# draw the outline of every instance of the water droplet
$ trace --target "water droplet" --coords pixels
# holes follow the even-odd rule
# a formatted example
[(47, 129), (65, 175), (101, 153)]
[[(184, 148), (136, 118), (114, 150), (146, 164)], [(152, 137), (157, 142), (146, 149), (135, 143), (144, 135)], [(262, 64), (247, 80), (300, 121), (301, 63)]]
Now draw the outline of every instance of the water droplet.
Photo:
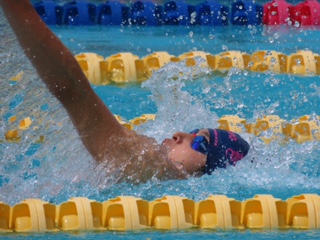
[(276, 39), (278, 39), (280, 36), (280, 34), (278, 33), (276, 33), (272, 36)]
[(305, 95), (303, 98), (303, 102), (308, 102), (308, 99)]
[(244, 107), (244, 104), (243, 103), (239, 103), (237, 106), (238, 109), (240, 109)]
[(206, 87), (203, 91), (204, 94), (210, 93), (209, 92), (211, 88), (209, 85), (208, 87)]

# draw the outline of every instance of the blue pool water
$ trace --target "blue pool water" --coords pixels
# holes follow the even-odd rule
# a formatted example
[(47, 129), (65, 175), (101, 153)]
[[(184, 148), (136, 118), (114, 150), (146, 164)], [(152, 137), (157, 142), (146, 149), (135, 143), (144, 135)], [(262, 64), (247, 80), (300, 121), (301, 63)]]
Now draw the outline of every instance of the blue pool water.
[[(248, 156), (235, 167), (217, 170), (213, 175), (185, 180), (175, 180), (162, 182), (154, 180), (136, 185), (126, 183), (114, 184), (114, 179), (97, 166), (83, 147), (63, 108), (48, 92), (22, 53), (6, 23), (0, 14), (0, 32), (1, 36), (0, 59), (1, 63), (0, 102), (0, 136), (16, 125), (7, 121), (13, 114), (20, 119), (29, 116), (34, 120), (32, 127), (24, 132), (20, 143), (0, 142), (0, 200), (13, 205), (27, 198), (38, 198), (58, 204), (74, 196), (84, 196), (101, 201), (121, 195), (129, 195), (151, 200), (167, 195), (176, 195), (185, 196), (196, 201), (202, 200), (212, 194), (223, 194), (241, 201), (252, 197), (256, 194), (271, 194), (275, 197), (284, 199), (304, 193), (320, 193), (320, 153), (319, 142), (311, 142), (299, 144), (293, 141), (284, 145), (278, 142), (266, 145), (259, 138), (246, 134), (242, 134), (250, 143), (252, 148)], [(233, 69), (225, 76), (216, 75), (205, 69), (198, 67), (191, 69), (180, 63), (168, 65), (156, 72), (151, 79), (141, 84), (130, 84), (123, 86), (94, 86), (95, 90), (115, 114), (118, 114), (129, 120), (144, 113), (157, 113), (157, 119), (135, 129), (144, 134), (155, 137), (159, 141), (177, 131), (187, 131), (197, 127), (209, 126), (214, 127), (218, 126), (217, 119), (225, 114), (238, 115), (252, 122), (265, 115), (275, 114), (286, 120), (290, 120), (306, 114), (319, 115), (318, 107), (320, 90), (319, 76), (304, 76), (276, 75), (272, 73), (255, 73)], [(164, 51), (177, 56), (183, 53), (194, 50), (203, 51), (215, 54), (229, 50), (239, 50), (250, 54), (258, 50), (278, 50), (288, 55), (297, 51), (307, 49), (319, 54), (320, 31), (313, 29), (297, 29), (256, 27), (237, 27), (231, 26), (223, 28), (193, 27), (161, 27), (155, 28), (141, 27), (107, 28), (95, 26), (78, 28), (52, 27), (53, 30), (75, 55), (81, 52), (94, 52), (106, 57), (119, 52), (131, 52), (141, 57), (145, 56), (155, 51)], [(19, 235), (15, 234), (2, 236), (8, 238), (29, 237), (33, 239), (52, 238), (123, 238), (127, 239), (142, 238), (158, 239), (163, 238), (187, 238), (267, 239), (316, 238), (318, 231), (236, 231), (226, 232), (193, 229), (182, 231), (144, 231), (124, 233), (105, 232), (101, 233), (71, 233)], [(20, 71), (24, 71), (23, 81), (16, 83), (7, 80)], [(175, 72), (184, 71), (184, 76), (174, 81), (171, 80)], [(45, 135), (45, 142), (41, 144), (33, 143), (41, 135)]]
[(203, 239), (232, 239), (236, 240), (247, 239), (257, 239), (272, 240), (277, 239), (281, 240), (286, 239), (318, 239), (319, 237), (318, 231), (247, 231), (216, 231), (193, 229), (178, 231), (157, 231), (153, 230), (145, 231), (123, 232), (77, 232), (69, 233), (63, 232), (57, 233), (35, 234), (12, 234), (0, 235), (2, 239), (6, 240), (15, 239), (33, 239), (37, 240), (48, 239), (62, 239), (66, 240), (73, 239), (86, 239), (90, 240), (99, 239), (124, 239), (128, 240), (139, 239), (153, 239), (157, 240), (164, 239), (183, 239), (190, 240), (202, 238)]

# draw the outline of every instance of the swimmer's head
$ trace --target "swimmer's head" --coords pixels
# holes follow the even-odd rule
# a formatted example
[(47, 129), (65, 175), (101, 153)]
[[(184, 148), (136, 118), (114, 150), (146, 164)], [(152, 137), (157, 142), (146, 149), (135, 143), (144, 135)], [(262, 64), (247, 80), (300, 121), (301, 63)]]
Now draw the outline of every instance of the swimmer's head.
[(168, 157), (174, 162), (177, 167), (184, 169), (187, 173), (191, 174), (199, 172), (210, 174), (218, 167), (222, 168), (228, 165), (235, 165), (236, 161), (240, 160), (247, 154), (249, 147), (248, 143), (237, 134), (228, 131), (216, 129), (196, 129), (189, 133), (181, 132), (176, 132), (171, 139), (166, 139), (162, 142), (168, 149)]

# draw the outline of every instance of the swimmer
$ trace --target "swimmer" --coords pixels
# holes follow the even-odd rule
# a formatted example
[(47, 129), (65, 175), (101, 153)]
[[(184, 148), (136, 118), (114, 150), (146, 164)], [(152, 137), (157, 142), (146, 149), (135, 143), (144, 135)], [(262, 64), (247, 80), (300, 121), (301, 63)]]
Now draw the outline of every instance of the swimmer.
[(217, 168), (222, 168), (233, 165), (247, 154), (249, 147), (248, 143), (237, 134), (223, 130), (206, 128), (189, 132), (175, 132), (171, 138), (165, 139), (162, 144), (158, 144), (155, 139), (142, 135), (127, 129), (120, 124), (112, 113), (92, 89), (88, 80), (72, 54), (39, 17), (29, 0), (0, 0), (0, 4), (24, 52), (49, 90), (61, 103), (67, 112), (78, 133), (80, 138), (87, 150), (98, 163), (104, 165), (108, 174), (117, 174), (118, 181), (130, 181), (137, 182), (146, 181), (154, 177), (164, 180), (171, 179), (183, 179), (204, 174), (210, 174)]

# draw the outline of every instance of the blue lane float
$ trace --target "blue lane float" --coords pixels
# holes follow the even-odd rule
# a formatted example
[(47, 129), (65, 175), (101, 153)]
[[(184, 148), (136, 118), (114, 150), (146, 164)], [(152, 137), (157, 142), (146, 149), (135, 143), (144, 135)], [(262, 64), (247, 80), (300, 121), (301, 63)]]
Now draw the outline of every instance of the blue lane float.
[(162, 6), (157, 5), (152, 2), (146, 1), (137, 1), (131, 4), (131, 13), (130, 17), (131, 21), (131, 24), (140, 25), (144, 25), (155, 26), (162, 25), (162, 20), (163, 10)]
[(197, 24), (202, 25), (213, 25), (215, 26), (228, 25), (228, 21), (229, 11), (228, 7), (221, 4), (216, 0), (209, 0), (205, 2), (198, 5), (196, 9), (197, 15)]
[(139, 0), (132, 3), (129, 6), (118, 1), (112, 1), (96, 5), (86, 0), (76, 0), (60, 5), (56, 4), (53, 0), (43, 0), (33, 5), (37, 12), (48, 25), (91, 25), (95, 24), (104, 25), (129, 25), (127, 24), (158, 26), (161, 25), (178, 25), (182, 26), (197, 25), (206, 25), (215, 26), (232, 24), (233, 25), (286, 25), (298, 27), (299, 26), (316, 26), (320, 25), (320, 3), (316, 0), (306, 0), (294, 6), (288, 3), (284, 0), (272, 0), (262, 5), (257, 4), (254, 0), (236, 0), (229, 6), (225, 6), (219, 3), (219, 0), (207, 0), (194, 6), (186, 3), (184, 0), (171, 0), (161, 5), (154, 4), (151, 0)]
[(164, 24), (169, 25), (191, 25), (195, 23), (195, 20), (193, 23), (192, 18), (192, 13), (195, 13), (195, 7), (191, 5), (185, 3), (185, 1), (173, 1), (173, 0), (166, 3), (165, 2), (164, 9), (164, 13), (163, 18)]
[(93, 25), (95, 24), (96, 6), (95, 4), (88, 3), (87, 1), (83, 0), (79, 0), (77, 1), (73, 1), (65, 4), (63, 7), (64, 14), (63, 17), (64, 24), (69, 25)]
[(35, 4), (34, 3), (34, 7), (37, 12), (41, 17), (44, 22), (49, 25), (61, 25), (63, 24), (62, 20), (63, 12), (63, 8), (54, 3), (52, 0), (44, 0)]
[(251, 0), (238, 0), (232, 4), (231, 9), (231, 18), (230, 20), (233, 25), (261, 25), (262, 21), (263, 12), (263, 8), (262, 5), (256, 4), (255, 1)]
[(128, 24), (129, 14), (130, 10), (129, 7), (121, 3), (116, 1), (111, 1), (113, 2), (110, 2), (99, 4), (96, 10), (96, 14), (97, 24), (102, 25), (126, 25)]

